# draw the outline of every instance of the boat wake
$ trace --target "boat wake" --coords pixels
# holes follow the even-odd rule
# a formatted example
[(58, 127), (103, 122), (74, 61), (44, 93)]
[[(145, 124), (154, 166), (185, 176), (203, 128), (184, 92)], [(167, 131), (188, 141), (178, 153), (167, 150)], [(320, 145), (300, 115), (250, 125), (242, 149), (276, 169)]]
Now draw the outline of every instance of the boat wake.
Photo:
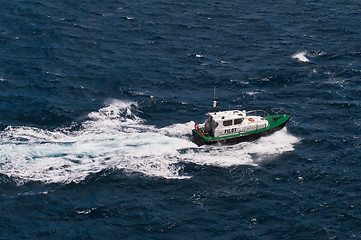
[(260, 158), (293, 150), (293, 146), (300, 140), (289, 134), (286, 128), (267, 137), (262, 138), (254, 142), (249, 142), (228, 146), (221, 145), (197, 147), (191, 140), (190, 132), (194, 125), (192, 121), (187, 123), (171, 125), (160, 129), (148, 124), (135, 113), (137, 108), (137, 103), (117, 100), (112, 100), (107, 106), (88, 115), (89, 119), (83, 123), (79, 130), (59, 129), (50, 131), (29, 127), (8, 127), (0, 133), (1, 140), (0, 145), (0, 173), (16, 180), (19, 184), (29, 181), (41, 181), (47, 183), (59, 183), (80, 182), (93, 173), (108, 169), (121, 169), (126, 172), (132, 173), (137, 172), (149, 176), (183, 179), (192, 177), (181, 174), (182, 166), (188, 162), (204, 165), (213, 165), (223, 167), (227, 167), (235, 165), (257, 165)]

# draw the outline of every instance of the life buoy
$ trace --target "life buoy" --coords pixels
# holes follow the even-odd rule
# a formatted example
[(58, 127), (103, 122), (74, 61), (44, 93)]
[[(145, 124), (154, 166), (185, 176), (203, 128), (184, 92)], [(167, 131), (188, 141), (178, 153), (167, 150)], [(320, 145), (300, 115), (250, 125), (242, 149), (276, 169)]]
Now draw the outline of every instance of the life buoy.
[(199, 131), (199, 127), (198, 123), (194, 123), (196, 124), (194, 126), (196, 131), (198, 132)]
[(205, 136), (205, 132), (204, 129), (201, 129), (200, 132), (201, 135), (204, 136)]
[(248, 121), (252, 122), (256, 121), (252, 118), (248, 118)]

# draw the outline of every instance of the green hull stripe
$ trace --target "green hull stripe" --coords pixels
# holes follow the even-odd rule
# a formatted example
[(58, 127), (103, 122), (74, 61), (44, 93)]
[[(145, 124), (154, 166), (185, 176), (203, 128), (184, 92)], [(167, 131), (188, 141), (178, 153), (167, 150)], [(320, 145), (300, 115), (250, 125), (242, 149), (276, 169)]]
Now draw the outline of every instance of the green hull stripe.
[(215, 141), (225, 139), (229, 139), (238, 137), (243, 136), (245, 136), (269, 130), (277, 127), (289, 120), (290, 116), (289, 114), (284, 114), (280, 115), (270, 115), (266, 118), (269, 124), (267, 127), (247, 132), (241, 133), (237, 133), (235, 134), (218, 137), (211, 137), (203, 136), (200, 134), (200, 130), (205, 128), (199, 128), (199, 129), (198, 133), (194, 128), (193, 130), (199, 137), (203, 138), (207, 142), (211, 141)]

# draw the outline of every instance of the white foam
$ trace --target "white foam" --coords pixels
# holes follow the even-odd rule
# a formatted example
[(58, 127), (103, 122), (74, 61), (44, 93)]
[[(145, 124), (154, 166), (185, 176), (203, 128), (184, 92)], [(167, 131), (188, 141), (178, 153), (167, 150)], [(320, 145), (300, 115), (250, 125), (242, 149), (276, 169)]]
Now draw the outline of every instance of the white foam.
[(295, 59), (296, 59), (302, 62), (310, 62), (310, 60), (306, 57), (307, 53), (306, 51), (301, 51), (303, 52), (298, 52), (291, 57)]
[(188, 151), (186, 161), (197, 163), (197, 164), (214, 165), (222, 167), (228, 167), (236, 165), (251, 165), (255, 166), (259, 164), (263, 158), (267, 158), (272, 155), (278, 154), (282, 154), (283, 152), (292, 151), (294, 146), (299, 140), (299, 139), (288, 133), (286, 128), (285, 128), (269, 136), (261, 138), (256, 141), (250, 142), (244, 142), (234, 145), (226, 146), (222, 145), (210, 146), (204, 146), (199, 149), (193, 149)]
[(218, 145), (197, 147), (191, 140), (190, 130), (195, 126), (193, 121), (185, 123), (174, 124), (166, 127), (160, 128), (145, 124), (145, 121), (136, 115), (137, 104), (133, 102), (116, 100), (110, 100), (105, 107), (88, 115), (89, 119), (83, 123), (81, 130), (69, 132), (66, 128), (52, 131), (48, 131), (30, 127), (9, 127), (0, 133), (1, 140), (0, 145), (0, 173), (19, 180), (19, 184), (23, 181), (42, 181), (46, 183), (54, 182), (59, 183), (78, 182), (83, 180), (89, 175), (103, 170), (117, 168), (129, 173), (138, 172), (150, 176), (181, 179), (192, 177), (185, 175), (180, 175), (180, 171), (185, 162), (190, 162), (203, 165), (213, 165), (223, 167), (246, 164), (257, 165), (261, 156), (266, 157), (273, 154), (281, 154), (286, 151), (292, 151), (294, 145), (298, 140), (284, 129), (268, 137), (262, 138), (257, 141), (229, 146)]

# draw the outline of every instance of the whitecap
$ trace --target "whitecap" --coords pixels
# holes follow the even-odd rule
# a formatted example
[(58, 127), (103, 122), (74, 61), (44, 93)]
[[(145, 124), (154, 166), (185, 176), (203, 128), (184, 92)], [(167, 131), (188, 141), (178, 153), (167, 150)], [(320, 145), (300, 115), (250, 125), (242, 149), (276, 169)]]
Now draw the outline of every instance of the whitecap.
[(302, 62), (310, 62), (310, 60), (306, 57), (307, 53), (306, 51), (301, 51), (303, 52), (298, 52), (291, 57), (294, 59), (296, 59)]
[(87, 215), (94, 211), (95, 209), (96, 211), (96, 208), (92, 208), (90, 209), (80, 210), (76, 211), (77, 214), (82, 215)]

